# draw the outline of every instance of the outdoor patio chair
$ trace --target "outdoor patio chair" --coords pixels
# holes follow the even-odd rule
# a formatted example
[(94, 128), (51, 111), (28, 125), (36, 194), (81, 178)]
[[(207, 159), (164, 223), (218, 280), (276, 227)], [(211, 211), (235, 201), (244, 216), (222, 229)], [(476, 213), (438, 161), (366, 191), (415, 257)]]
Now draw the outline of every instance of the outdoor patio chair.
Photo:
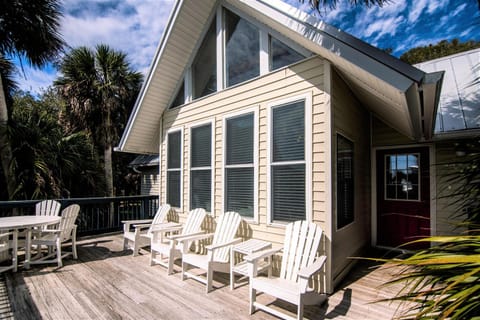
[[(184, 251), (182, 254), (182, 281), (189, 277), (206, 284), (206, 293), (210, 292), (212, 288), (213, 273), (214, 271), (226, 273), (230, 273), (230, 254), (231, 246), (242, 241), (242, 238), (235, 238), (238, 229), (241, 221), (241, 216), (235, 212), (227, 212), (219, 217), (214, 233), (192, 236), (179, 239), (178, 241), (182, 243)], [(212, 238), (212, 244), (206, 246), (207, 254), (199, 254), (189, 251), (191, 242), (194, 241)], [(206, 278), (192, 273), (188, 272), (190, 265), (206, 271)]]
[(261, 260), (278, 252), (283, 249), (273, 249), (257, 252), (244, 258), (250, 264), (250, 315), (254, 312), (256, 308), (261, 309), (281, 318), (288, 319), (293, 319), (281, 312), (266, 305), (261, 304), (256, 301), (257, 291), (262, 292), (280, 299), (297, 305), (297, 319), (303, 319), (303, 309), (304, 305), (322, 304), (326, 299), (326, 294), (320, 294), (309, 286), (310, 279), (316, 274), (323, 270), (326, 259), (326, 255), (316, 256), (322, 236), (322, 229), (314, 223), (310, 223), (306, 221), (297, 221), (288, 224), (286, 229), (281, 266), (279, 277), (258, 276), (256, 271), (258, 264)]
[(15, 273), (17, 270), (17, 243), (18, 231), (14, 230), (9, 232), (0, 232), (0, 262), (6, 261), (10, 259), (12, 264), (5, 264), (0, 267), (0, 273), (4, 272), (8, 270), (13, 270)]
[[(62, 267), (63, 265), (62, 259), (72, 254), (74, 259), (77, 259), (76, 240), (76, 232), (77, 226), (75, 222), (78, 216), (81, 207), (77, 204), (73, 204), (62, 210), (61, 219), (57, 229), (47, 229), (42, 231), (36, 238), (32, 239), (32, 245), (36, 245), (38, 249), (42, 246), (47, 246), (49, 250), (48, 254), (30, 262), (30, 264), (51, 263), (57, 263), (58, 267)], [(72, 251), (62, 253), (62, 244), (71, 241)], [(54, 259), (48, 259), (54, 257)]]
[[(163, 227), (160, 225), (152, 230), (151, 249), (151, 265), (159, 264), (168, 268), (167, 273), (172, 275), (174, 261), (182, 256), (183, 248), (180, 246), (186, 242), (178, 242), (179, 239), (189, 236), (194, 236), (205, 233), (200, 229), (206, 215), (206, 211), (200, 207), (189, 212), (186, 222), (182, 225), (172, 226), (167, 226)], [(164, 256), (166, 257), (167, 261), (165, 261)], [(169, 232), (169, 236), (165, 234)]]
[(60, 212), (61, 206), (60, 202), (59, 202), (55, 200), (44, 200), (37, 203), (36, 202), (35, 209), (35, 215), (40, 216), (58, 216)]
[[(134, 220), (130, 220), (122, 221), (124, 224), (124, 251), (131, 247), (133, 251), (133, 256), (137, 256), (141, 247), (142, 248), (151, 245), (152, 228), (160, 224), (165, 222), (167, 220), (167, 216), (171, 208), (169, 204), (166, 204), (159, 207), (153, 219)], [(132, 232), (131, 227), (135, 228)]]

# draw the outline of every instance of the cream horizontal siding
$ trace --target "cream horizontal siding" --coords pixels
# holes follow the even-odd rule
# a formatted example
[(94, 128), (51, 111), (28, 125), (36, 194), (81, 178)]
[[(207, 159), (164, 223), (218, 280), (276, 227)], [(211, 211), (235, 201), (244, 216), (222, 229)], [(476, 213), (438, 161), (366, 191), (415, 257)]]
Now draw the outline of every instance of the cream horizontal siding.
[(349, 257), (361, 254), (361, 250), (370, 244), (370, 219), (371, 215), (370, 184), (370, 131), (369, 112), (364, 109), (344, 81), (336, 72), (332, 72), (332, 96), (333, 124), (332, 141), (333, 145), (332, 156), (333, 171), (332, 176), (334, 182), (332, 186), (334, 196), (336, 192), (336, 133), (340, 134), (354, 143), (354, 222), (336, 231), (336, 196), (332, 200), (335, 214), (332, 215), (332, 225), (333, 229), (332, 240), (332, 274), (336, 284), (340, 280), (342, 273), (352, 261)]
[[(312, 135), (313, 147), (314, 173), (312, 183), (313, 187), (313, 221), (324, 223), (326, 211), (325, 206), (325, 153), (323, 149), (326, 132), (323, 92), (324, 70), (323, 60), (317, 57), (313, 57), (304, 61), (236, 86), (200, 99), (181, 107), (165, 111), (163, 118), (163, 128), (161, 150), (162, 156), (161, 171), (163, 176), (161, 181), (165, 181), (166, 167), (166, 134), (169, 129), (184, 127), (183, 170), (183, 207), (179, 217), (184, 220), (189, 207), (189, 178), (188, 161), (190, 145), (189, 127), (197, 123), (213, 120), (215, 145), (214, 162), (215, 177), (214, 186), (214, 196), (215, 218), (223, 212), (223, 139), (223, 120), (225, 115), (236, 114), (244, 110), (256, 109), (258, 117), (258, 156), (256, 160), (258, 164), (258, 221), (249, 221), (249, 228), (253, 237), (279, 243), (283, 242), (284, 228), (276, 226), (267, 226), (267, 147), (268, 131), (267, 106), (272, 103), (290, 97), (307, 94), (312, 96), (312, 127), (314, 131)], [(165, 182), (161, 187), (161, 199), (165, 200)]]

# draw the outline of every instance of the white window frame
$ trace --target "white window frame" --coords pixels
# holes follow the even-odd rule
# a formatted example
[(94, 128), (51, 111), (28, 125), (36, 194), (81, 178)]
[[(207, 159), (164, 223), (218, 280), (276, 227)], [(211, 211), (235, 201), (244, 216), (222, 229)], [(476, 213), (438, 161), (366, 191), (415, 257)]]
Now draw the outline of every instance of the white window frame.
[[(225, 175), (225, 169), (230, 168), (242, 168), (253, 167), (254, 182), (253, 191), (254, 195), (253, 208), (253, 217), (246, 217), (242, 216), (243, 219), (251, 223), (259, 224), (258, 203), (258, 145), (259, 141), (258, 137), (259, 117), (259, 106), (255, 106), (247, 109), (225, 115), (223, 116), (222, 132), (222, 138), (223, 143), (222, 156), (222, 210), (225, 211), (225, 194), (226, 190)], [(227, 141), (226, 137), (227, 127), (226, 129), (227, 120), (253, 113), (253, 134), (254, 138), (253, 145), (253, 165), (226, 165), (226, 155)]]
[[(165, 161), (166, 170), (165, 183), (165, 202), (168, 202), (168, 172), (173, 171), (180, 171), (180, 195), (179, 193), (180, 201), (180, 207), (172, 207), (181, 211), (183, 208), (183, 164), (184, 152), (183, 148), (184, 142), (184, 136), (183, 127), (178, 128), (172, 128), (167, 131), (166, 140), (166, 147), (165, 152), (166, 156)], [(169, 134), (177, 132), (180, 131), (180, 168), (170, 169), (168, 167), (168, 152)]]
[[(191, 172), (193, 170), (207, 170), (207, 169), (211, 170), (211, 209), (210, 214), (213, 215), (215, 211), (214, 202), (215, 204), (214, 197), (215, 175), (215, 140), (215, 121), (213, 119), (193, 124), (189, 128), (189, 147), (188, 166), (189, 196), (189, 210), (196, 209), (191, 207)], [(210, 166), (206, 167), (197, 167), (192, 169), (191, 162), (192, 135), (192, 129), (211, 124), (211, 161)]]
[(272, 115), (273, 109), (278, 108), (300, 101), (304, 101), (304, 122), (305, 126), (304, 131), (305, 136), (304, 143), (305, 160), (299, 161), (287, 161), (281, 162), (282, 165), (297, 164), (305, 164), (305, 219), (311, 222), (313, 218), (312, 207), (313, 193), (312, 182), (312, 93), (305, 93), (307, 94), (293, 96), (288, 98), (269, 103), (267, 107), (267, 224), (274, 226), (285, 226), (289, 221), (283, 221), (273, 220), (272, 205), (271, 206), (272, 197), (271, 168), (276, 164), (272, 164), (272, 141), (273, 119)]

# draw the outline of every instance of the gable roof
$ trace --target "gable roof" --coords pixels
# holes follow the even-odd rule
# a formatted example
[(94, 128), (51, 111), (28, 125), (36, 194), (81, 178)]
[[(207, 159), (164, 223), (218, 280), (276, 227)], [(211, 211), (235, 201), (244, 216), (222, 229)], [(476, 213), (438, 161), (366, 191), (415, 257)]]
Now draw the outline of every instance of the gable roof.
[(480, 49), (474, 49), (468, 51), (424, 62), (418, 64), (415, 66), (426, 72), (445, 71), (436, 120), (435, 133), (437, 137), (454, 135), (470, 134), (472, 130), (480, 130), (480, 86), (479, 77), (480, 55)]
[[(433, 131), (433, 124), (441, 81), (441, 73), (428, 74), (393, 57), (344, 32), (333, 27), (313, 16), (305, 13), (279, 0), (225, 0), (221, 3), (228, 4), (307, 49), (330, 61), (349, 85), (360, 101), (386, 123), (400, 132), (416, 140), (429, 139)], [(208, 27), (209, 20), (215, 15), (218, 2), (214, 0), (178, 0), (174, 4), (170, 18), (139, 96), (117, 150), (138, 153), (158, 153), (160, 138), (160, 121), (162, 113), (168, 106), (201, 40)]]

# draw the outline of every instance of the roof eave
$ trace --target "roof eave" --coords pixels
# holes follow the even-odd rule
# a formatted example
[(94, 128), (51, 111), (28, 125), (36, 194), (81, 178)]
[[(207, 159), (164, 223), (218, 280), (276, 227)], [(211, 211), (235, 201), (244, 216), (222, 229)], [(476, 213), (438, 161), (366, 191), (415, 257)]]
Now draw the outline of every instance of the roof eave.
[(130, 116), (118, 146), (113, 149), (119, 152), (128, 152), (137, 153), (152, 154), (152, 152), (144, 150), (143, 152), (129, 146), (128, 141), (131, 131), (135, 123), (140, 110), (157, 67), (162, 53), (169, 37), (170, 32), (175, 22), (177, 16), (183, 4), (183, 0), (176, 0), (170, 13), (170, 15), (162, 36), (158, 45), (147, 75), (135, 103), (131, 116)]

